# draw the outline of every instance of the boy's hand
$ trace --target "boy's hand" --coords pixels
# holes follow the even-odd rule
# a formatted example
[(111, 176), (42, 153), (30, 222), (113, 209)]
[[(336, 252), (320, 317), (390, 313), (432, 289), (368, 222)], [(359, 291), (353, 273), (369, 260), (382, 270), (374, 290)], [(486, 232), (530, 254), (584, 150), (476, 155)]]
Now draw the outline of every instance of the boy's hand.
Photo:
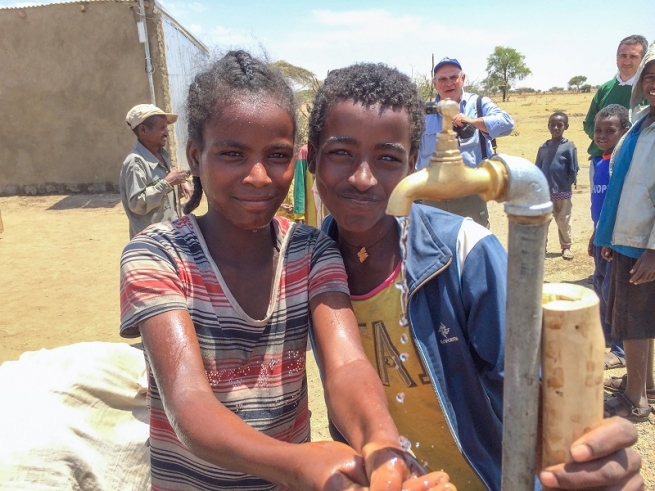
[(640, 474), (641, 458), (637, 452), (630, 448), (637, 440), (637, 432), (632, 422), (620, 417), (615, 417), (603, 420), (601, 426), (590, 431), (574, 442), (571, 447), (571, 452), (574, 462), (567, 464), (560, 464), (546, 468), (539, 473), (539, 477), (543, 485), (551, 489), (582, 489), (635, 491), (644, 489), (643, 479)]
[(407, 491), (428, 491), (457, 490), (454, 486), (450, 484), (448, 475), (444, 472), (438, 472), (422, 475), (424, 471), (414, 457), (401, 449), (384, 443), (370, 442), (363, 447), (362, 454), (365, 460), (366, 472), (370, 480), (370, 491), (402, 490)]
[(613, 252), (611, 248), (604, 246), (602, 246), (601, 252), (601, 256), (607, 261), (611, 262), (613, 258)]
[(649, 282), (655, 280), (655, 250), (650, 249), (646, 249), (637, 260), (634, 267), (630, 272), (632, 276), (629, 281), (633, 284), (637, 285)]

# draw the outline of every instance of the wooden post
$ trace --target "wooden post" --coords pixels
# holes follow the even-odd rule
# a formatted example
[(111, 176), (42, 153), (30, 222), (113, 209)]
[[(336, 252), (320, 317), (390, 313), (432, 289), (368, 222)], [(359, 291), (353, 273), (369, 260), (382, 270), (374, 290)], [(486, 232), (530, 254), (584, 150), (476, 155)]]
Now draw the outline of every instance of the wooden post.
[(574, 284), (544, 284), (543, 300), (542, 361), (543, 378), (542, 383), (543, 405), (543, 456), (542, 463), (544, 467), (571, 462), (570, 445), (583, 434), (599, 425), (603, 418), (603, 381), (605, 344), (600, 321), (598, 296), (591, 290)]

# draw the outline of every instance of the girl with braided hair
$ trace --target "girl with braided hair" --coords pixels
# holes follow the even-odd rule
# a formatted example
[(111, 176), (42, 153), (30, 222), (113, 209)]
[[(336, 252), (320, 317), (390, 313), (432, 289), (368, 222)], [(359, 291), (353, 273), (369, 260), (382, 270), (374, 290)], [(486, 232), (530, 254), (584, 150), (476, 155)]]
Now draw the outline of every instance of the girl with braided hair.
[[(142, 337), (149, 374), (150, 442), (152, 488), (157, 490), (288, 489), (308, 490), (377, 489), (448, 489), (447, 476), (439, 472), (420, 479), (412, 478), (411, 459), (401, 448), (398, 432), (389, 414), (381, 385), (359, 343), (357, 323), (351, 308), (345, 270), (336, 245), (318, 230), (274, 216), (289, 188), (293, 176), (296, 129), (294, 94), (278, 72), (245, 52), (234, 50), (197, 75), (189, 89), (187, 155), (194, 182), (194, 193), (185, 210), (188, 215), (176, 221), (151, 226), (127, 245), (121, 259), (121, 336)], [(310, 321), (323, 370), (326, 399), (332, 420), (353, 447), (335, 442), (309, 443), (310, 433), (305, 357)], [(208, 213), (197, 217), (191, 214), (204, 193), (208, 203)]]

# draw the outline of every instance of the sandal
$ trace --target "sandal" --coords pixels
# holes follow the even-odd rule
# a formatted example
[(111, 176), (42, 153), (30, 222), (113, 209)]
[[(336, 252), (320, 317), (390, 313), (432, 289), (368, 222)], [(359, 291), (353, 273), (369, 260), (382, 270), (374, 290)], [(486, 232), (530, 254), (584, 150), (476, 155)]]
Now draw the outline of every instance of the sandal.
[(605, 370), (617, 368), (625, 368), (625, 358), (618, 355), (612, 352), (606, 352), (604, 358), (604, 368)]
[[(622, 376), (613, 376), (609, 377), (604, 380), (604, 389), (609, 392), (616, 393), (621, 393), (625, 392), (627, 385), (627, 373)], [(655, 388), (651, 388), (646, 390), (647, 399), (649, 404), (655, 404)]]
[[(619, 416), (634, 422), (644, 422), (649, 420), (649, 417), (652, 411), (652, 407), (650, 405), (646, 408), (641, 408), (634, 406), (630, 400), (622, 393), (619, 392), (614, 395), (614, 398), (609, 400), (604, 403), (604, 418)], [(627, 410), (628, 414), (626, 415), (620, 414), (621, 410)]]

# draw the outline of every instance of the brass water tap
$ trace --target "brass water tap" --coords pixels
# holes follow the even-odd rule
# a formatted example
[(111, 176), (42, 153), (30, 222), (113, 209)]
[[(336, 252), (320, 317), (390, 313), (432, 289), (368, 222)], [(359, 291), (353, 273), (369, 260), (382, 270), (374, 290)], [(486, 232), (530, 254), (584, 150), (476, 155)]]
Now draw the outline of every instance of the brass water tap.
[(486, 159), (482, 161), (478, 167), (472, 168), (465, 165), (460, 153), (457, 135), (452, 129), (453, 119), (459, 112), (459, 104), (449, 98), (435, 103), (427, 103), (428, 112), (439, 112), (442, 116), (442, 131), (438, 133), (436, 147), (426, 168), (409, 175), (399, 183), (391, 194), (386, 210), (387, 214), (395, 216), (408, 216), (413, 202), (418, 199), (447, 200), (478, 193), (485, 201), (494, 199), (502, 202), (507, 186), (508, 179), (506, 167), (502, 162)]

